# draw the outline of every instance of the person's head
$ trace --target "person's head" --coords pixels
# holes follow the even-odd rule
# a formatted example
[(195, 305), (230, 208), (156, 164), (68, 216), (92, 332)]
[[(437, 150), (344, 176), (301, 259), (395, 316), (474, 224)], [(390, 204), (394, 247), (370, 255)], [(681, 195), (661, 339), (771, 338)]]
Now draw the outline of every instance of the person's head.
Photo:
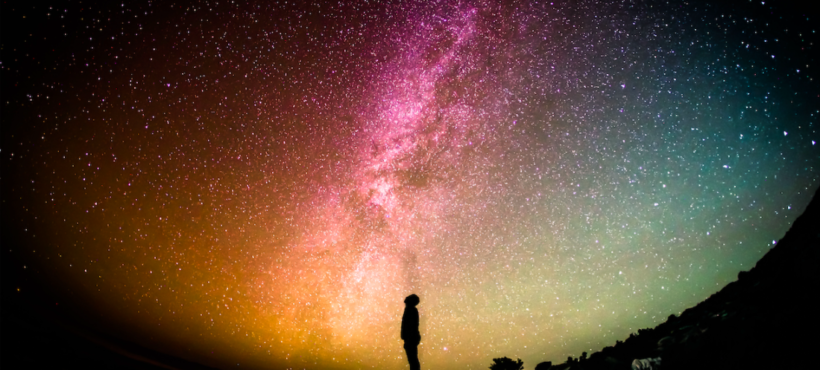
[(414, 294), (411, 294), (411, 295), (405, 298), (404, 303), (408, 306), (415, 306), (419, 304), (420, 300), (418, 296)]

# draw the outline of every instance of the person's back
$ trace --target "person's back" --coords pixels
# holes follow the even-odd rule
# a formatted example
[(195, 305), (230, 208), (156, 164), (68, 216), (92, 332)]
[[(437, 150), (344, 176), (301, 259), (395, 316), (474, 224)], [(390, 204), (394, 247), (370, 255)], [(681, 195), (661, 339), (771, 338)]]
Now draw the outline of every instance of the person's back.
[(418, 348), (421, 338), (419, 330), (419, 313), (415, 306), (420, 302), (420, 299), (414, 294), (407, 297), (404, 301), (406, 305), (402, 319), (401, 334), (401, 339), (404, 340), (404, 347), (406, 351), (411, 370), (420, 370), (420, 363), (418, 357)]
[(420, 343), (420, 334), (418, 329), (419, 323), (419, 315), (418, 310), (414, 307), (409, 305), (405, 307), (404, 313), (402, 319), (401, 338), (406, 342), (411, 342)]

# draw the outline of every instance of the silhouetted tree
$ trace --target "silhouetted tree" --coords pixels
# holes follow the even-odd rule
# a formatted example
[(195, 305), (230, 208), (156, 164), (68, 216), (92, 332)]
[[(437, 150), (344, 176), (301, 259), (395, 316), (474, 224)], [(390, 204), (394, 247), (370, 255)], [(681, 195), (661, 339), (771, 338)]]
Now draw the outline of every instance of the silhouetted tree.
[(579, 360), (581, 361), (585, 361), (587, 358), (587, 352), (583, 352), (582, 355), (581, 355)]
[(523, 361), (519, 358), (517, 362), (507, 357), (497, 358), (493, 359), (493, 364), (488, 368), (491, 370), (523, 370)]

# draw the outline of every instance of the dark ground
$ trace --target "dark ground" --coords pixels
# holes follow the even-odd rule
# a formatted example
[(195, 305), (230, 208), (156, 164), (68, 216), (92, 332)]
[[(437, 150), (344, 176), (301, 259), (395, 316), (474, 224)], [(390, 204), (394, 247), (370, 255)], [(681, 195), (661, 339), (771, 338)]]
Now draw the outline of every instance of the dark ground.
[[(177, 357), (158, 352), (118, 338), (129, 336), (120, 334), (125, 326), (114, 327), (100, 312), (90, 312), (82, 309), (89, 297), (78, 290), (49, 288), (55, 286), (54, 276), (43, 271), (35, 264), (27, 264), (31, 261), (7, 252), (0, 261), (0, 369), (115, 369), (138, 370), (174, 369), (185, 370), (214, 370), (208, 367)], [(30, 245), (31, 241), (8, 231), (10, 214), (3, 214), (2, 248), (17, 252), (22, 251), (21, 245)], [(104, 312), (104, 307), (96, 310)]]
[[(173, 369), (208, 370), (212, 368), (144, 348), (134, 344), (96, 331), (88, 330), (85, 324), (48, 310), (24, 297), (14, 297), (14, 294), (4, 294), (2, 302), (2, 321), (0, 321), (0, 336), (2, 348), (0, 352), (0, 368), (5, 369), (117, 369), (140, 370)], [(56, 307), (53, 311), (59, 311)]]
[[(817, 313), (818, 297), (820, 290), (820, 192), (818, 192), (803, 214), (797, 219), (784, 237), (749, 271), (740, 272), (738, 279), (696, 306), (686, 310), (678, 317), (673, 315), (664, 323), (654, 328), (639, 330), (639, 333), (591, 355), (586, 359), (580, 358), (550, 367), (541, 364), (537, 369), (629, 369), (634, 359), (661, 357), (661, 369), (799, 369), (818, 368), (816, 356), (820, 342), (817, 334), (820, 324)], [(662, 350), (658, 345), (663, 338)]]

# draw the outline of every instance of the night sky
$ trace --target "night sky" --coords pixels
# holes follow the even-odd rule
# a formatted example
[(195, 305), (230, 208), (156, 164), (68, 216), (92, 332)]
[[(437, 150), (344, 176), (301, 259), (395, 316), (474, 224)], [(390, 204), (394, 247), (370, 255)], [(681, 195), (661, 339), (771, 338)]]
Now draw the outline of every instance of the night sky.
[(4, 267), (16, 276), (38, 275), (45, 284), (16, 287), (84, 296), (80, 308), (120, 327), (118, 337), (212, 366), (405, 369), (407, 363), (399, 336), (404, 297), (415, 292), (421, 299), (421, 366), (439, 369), (483, 369), (496, 357), (522, 358), (526, 367), (598, 350), (698, 303), (753, 266), (804, 209), (820, 180), (819, 88), (817, 79), (815, 17), (764, 2), (558, 1), (289, 2), (220, 0), (183, 3), (160, 1), (2, 2), (2, 195)]

